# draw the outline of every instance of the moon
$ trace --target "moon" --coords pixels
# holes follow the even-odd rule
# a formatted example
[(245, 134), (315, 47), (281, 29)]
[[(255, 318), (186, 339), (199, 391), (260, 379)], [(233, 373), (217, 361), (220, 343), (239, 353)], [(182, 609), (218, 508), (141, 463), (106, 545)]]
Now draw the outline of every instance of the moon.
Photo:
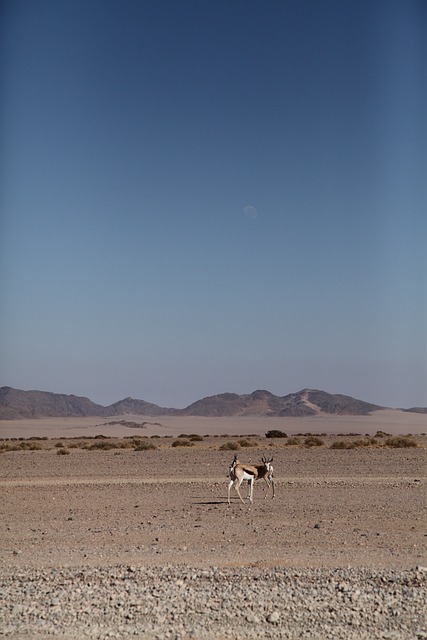
[(244, 213), (248, 218), (253, 219), (253, 220), (257, 218), (258, 214), (257, 208), (252, 205), (246, 205), (243, 209)]

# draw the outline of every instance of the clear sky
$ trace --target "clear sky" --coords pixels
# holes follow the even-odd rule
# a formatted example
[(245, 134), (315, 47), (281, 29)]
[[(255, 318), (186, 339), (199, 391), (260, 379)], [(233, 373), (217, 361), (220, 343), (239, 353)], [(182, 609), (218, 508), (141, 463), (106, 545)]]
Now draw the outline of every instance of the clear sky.
[(427, 406), (427, 2), (420, 0), (5, 0), (1, 4), (1, 117), (0, 222), (1, 348), (0, 385), (83, 395), (105, 405), (129, 396), (171, 407), (183, 407), (204, 396), (224, 392), (249, 393), (261, 387), (281, 396), (307, 387), (345, 394), (392, 407)]

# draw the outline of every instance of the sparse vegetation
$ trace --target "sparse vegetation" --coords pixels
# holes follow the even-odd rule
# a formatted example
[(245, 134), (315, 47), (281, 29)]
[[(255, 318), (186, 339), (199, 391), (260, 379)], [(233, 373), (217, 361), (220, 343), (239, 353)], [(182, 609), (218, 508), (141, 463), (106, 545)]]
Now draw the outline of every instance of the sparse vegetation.
[(388, 433), (381, 430), (378, 430), (375, 435), (376, 438), (381, 438), (390, 436), (391, 434)]
[[(255, 434), (232, 434), (219, 436), (215, 434), (200, 435), (193, 433), (181, 433), (179, 437), (168, 435), (152, 435), (138, 434), (120, 437), (102, 435), (47, 438), (34, 437), (29, 438), (19, 437), (0, 438), (0, 453), (57, 450), (67, 449), (71, 453), (76, 450), (105, 452), (114, 451), (120, 453), (128, 451), (144, 451), (169, 447), (197, 447), (200, 443), (203, 447), (236, 452), (240, 449), (265, 447), (267, 443), (270, 448), (293, 447), (319, 447), (324, 446), (330, 449), (355, 449), (372, 447), (381, 448), (426, 448), (425, 435), (406, 433), (395, 436), (385, 436), (386, 431), (377, 431), (375, 437), (367, 433), (361, 436), (353, 432), (333, 434), (313, 433), (296, 434), (289, 437), (283, 431), (271, 430), (264, 435), (271, 440), (262, 442)], [(217, 440), (217, 445), (212, 444)]]
[(64, 447), (65, 448), (58, 448), (56, 453), (58, 454), (56, 455), (68, 455), (70, 454), (70, 450)]
[[(31, 451), (42, 450), (43, 448), (38, 442), (30, 441), (21, 441), (15, 444), (11, 444), (5, 443), (0, 446), (0, 452), (19, 451)], [(11, 441), (17, 442), (17, 439), (12, 439), (11, 437)]]
[(90, 450), (104, 450), (104, 451), (118, 448), (118, 444), (116, 442), (112, 441), (104, 441), (102, 440), (100, 441), (87, 446), (86, 448)]

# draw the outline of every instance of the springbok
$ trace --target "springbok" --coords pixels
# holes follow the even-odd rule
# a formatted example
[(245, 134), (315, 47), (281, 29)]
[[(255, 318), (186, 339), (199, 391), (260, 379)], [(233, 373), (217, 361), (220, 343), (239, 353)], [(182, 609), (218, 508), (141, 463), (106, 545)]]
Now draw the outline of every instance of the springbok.
[(253, 485), (255, 480), (263, 478), (267, 485), (267, 492), (265, 497), (267, 497), (269, 487), (272, 486), (273, 496), (274, 499), (275, 494), (275, 489), (273, 475), (273, 468), (271, 463), (273, 459), (268, 460), (263, 457), (262, 460), (262, 464), (253, 465), (240, 463), (235, 455), (232, 463), (229, 469), (230, 481), (228, 487), (228, 502), (230, 505), (230, 496), (231, 488), (234, 486), (242, 503), (245, 503), (240, 493), (240, 486), (244, 480), (248, 480), (249, 490), (249, 494), (248, 496), (251, 503), (253, 502)]

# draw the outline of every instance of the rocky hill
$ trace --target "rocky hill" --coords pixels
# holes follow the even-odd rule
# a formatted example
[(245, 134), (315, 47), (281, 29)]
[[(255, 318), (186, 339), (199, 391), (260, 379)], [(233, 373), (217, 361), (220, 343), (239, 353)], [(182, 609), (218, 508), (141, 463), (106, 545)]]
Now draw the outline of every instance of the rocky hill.
[[(24, 391), (2, 386), (0, 390), (0, 419), (12, 419), (54, 417), (78, 417), (97, 416), (104, 417), (128, 414), (152, 416), (170, 415), (212, 417), (237, 416), (288, 417), (301, 417), (319, 414), (356, 415), (366, 415), (383, 407), (358, 400), (348, 396), (307, 389), (284, 396), (277, 396), (265, 390), (257, 390), (250, 394), (223, 393), (201, 399), (183, 409), (164, 408), (149, 402), (128, 397), (106, 407), (95, 403), (85, 397), (40, 391)], [(422, 409), (413, 409), (419, 412)]]
[(305, 389), (301, 391), (281, 397), (264, 390), (259, 390), (249, 394), (240, 395), (229, 393), (221, 394), (201, 399), (180, 411), (180, 415), (197, 416), (257, 416), (280, 417), (299, 417), (310, 416), (322, 413), (344, 415), (366, 415), (383, 407), (358, 400), (347, 396), (330, 394), (322, 391)]
[(174, 414), (177, 410), (165, 408), (152, 403), (147, 402), (143, 400), (134, 399), (130, 397), (126, 398), (106, 407), (105, 410), (108, 416), (129, 414), (153, 416)]
[(59, 394), (34, 390), (28, 391), (17, 390), (10, 387), (2, 387), (0, 390), (0, 419), (31, 418), (36, 418), (40, 417), (99, 416), (110, 415), (105, 412), (105, 407), (94, 403), (86, 397), (80, 397), (72, 395)]
[(156, 416), (161, 415), (166, 415), (174, 411), (140, 400), (136, 400), (128, 397), (109, 406), (104, 406), (94, 403), (89, 398), (34, 390), (30, 391), (17, 390), (10, 387), (1, 387), (0, 392), (0, 419), (16, 419), (50, 417), (86, 417), (95, 416), (104, 417), (128, 414)]

